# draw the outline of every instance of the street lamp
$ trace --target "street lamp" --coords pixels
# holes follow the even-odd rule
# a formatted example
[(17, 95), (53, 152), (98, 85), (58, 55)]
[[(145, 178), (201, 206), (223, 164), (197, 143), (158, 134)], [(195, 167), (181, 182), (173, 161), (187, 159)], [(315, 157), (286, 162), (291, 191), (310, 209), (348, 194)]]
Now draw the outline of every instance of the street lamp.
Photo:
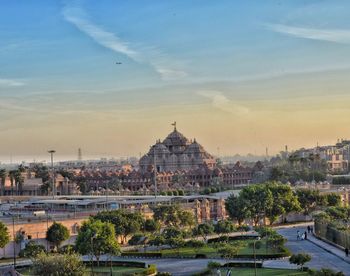
[(257, 272), (256, 261), (256, 242), (260, 240), (260, 237), (258, 237), (253, 243), (254, 257), (254, 264), (255, 272), (255, 276), (257, 276)]
[(13, 264), (15, 270), (16, 267), (16, 243), (15, 239), (16, 241), (15, 232), (15, 224), (14, 217), (12, 214), (12, 222), (13, 230), (12, 228), (13, 232)]
[(55, 198), (55, 178), (54, 173), (53, 158), (53, 154), (57, 151), (53, 150), (49, 150), (48, 153), (50, 153), (51, 159), (51, 165), (52, 181), (52, 190), (53, 198)]
[(92, 255), (91, 260), (91, 272), (93, 276), (94, 276), (94, 272), (93, 268), (94, 264), (94, 257), (93, 259), (94, 253), (94, 249), (93, 240), (97, 237), (97, 233), (93, 233), (95, 234), (91, 236), (91, 257)]

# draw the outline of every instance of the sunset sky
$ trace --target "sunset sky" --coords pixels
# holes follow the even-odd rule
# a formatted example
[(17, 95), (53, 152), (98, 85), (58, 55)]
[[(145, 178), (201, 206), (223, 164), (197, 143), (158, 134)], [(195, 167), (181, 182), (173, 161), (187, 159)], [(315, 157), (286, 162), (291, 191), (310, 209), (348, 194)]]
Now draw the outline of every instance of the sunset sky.
[(57, 150), (57, 159), (76, 158), (78, 147), (82, 148), (84, 156), (136, 156), (147, 151), (155, 139), (163, 139), (172, 129), (171, 122), (177, 121), (178, 130), (189, 138), (196, 138), (209, 152), (216, 154), (219, 146), (221, 155), (245, 154), (250, 153), (263, 154), (268, 146), (270, 154), (277, 153), (287, 145), (292, 149), (336, 142), (337, 138), (350, 138), (350, 1), (324, 0), (209, 1), (205, 0), (144, 1), (134, 0), (123, 1), (109, 0), (92, 1), (0, 0), (0, 161), (9, 162), (11, 156), (16, 160), (30, 160), (42, 158), (50, 148)]

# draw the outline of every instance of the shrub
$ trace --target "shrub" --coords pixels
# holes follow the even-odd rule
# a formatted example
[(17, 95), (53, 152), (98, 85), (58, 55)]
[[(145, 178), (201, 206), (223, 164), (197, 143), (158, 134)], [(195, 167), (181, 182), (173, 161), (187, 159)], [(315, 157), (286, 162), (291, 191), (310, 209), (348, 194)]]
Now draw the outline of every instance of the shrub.
[(172, 191), (168, 191), (166, 192), (167, 196), (172, 196), (173, 194), (173, 192)]
[(63, 247), (59, 248), (59, 253), (62, 254), (69, 254), (77, 252), (75, 251), (75, 247), (72, 245), (64, 245), (66, 246), (61, 246)]
[(207, 268), (212, 270), (215, 269), (220, 268), (221, 266), (221, 264), (219, 262), (211, 261), (209, 263), (208, 261)]
[(300, 266), (301, 270), (303, 269), (304, 264), (310, 261), (311, 260), (311, 256), (305, 253), (300, 253), (298, 254), (294, 254), (289, 258), (289, 262), (292, 264), (296, 264), (296, 265)]
[(19, 254), (20, 257), (28, 257), (30, 258), (35, 257), (41, 253), (44, 253), (45, 251), (45, 247), (34, 242), (34, 241), (30, 241), (26, 244), (25, 248), (20, 251)]
[(182, 190), (178, 190), (178, 195), (180, 196), (184, 196), (184, 191)]
[(205, 254), (196, 254), (195, 257), (197, 259), (203, 259), (207, 258), (207, 255)]
[(144, 235), (142, 234), (135, 234), (135, 236), (134, 234), (128, 242), (129, 245), (138, 245), (140, 244), (143, 239), (144, 241)]
[(85, 273), (85, 267), (79, 255), (72, 254), (56, 255), (50, 255), (48, 256), (44, 253), (40, 253), (35, 259), (33, 263), (33, 269), (35, 275), (40, 275), (53, 276), (57, 275), (78, 276), (83, 276)]
[(140, 257), (160, 257), (158, 258), (162, 257), (162, 253), (156, 252), (123, 252), (122, 251), (121, 256), (125, 256)]
[(270, 227), (260, 226), (256, 227), (254, 227), (254, 230), (259, 233), (259, 235), (263, 238), (267, 236), (274, 236), (278, 233), (275, 230)]
[(146, 268), (145, 275), (147, 275), (156, 274), (157, 272), (157, 270), (156, 265), (152, 264), (150, 264), (147, 269)]
[(249, 225), (241, 225), (237, 227), (237, 231), (244, 232), (246, 232), (250, 230), (250, 229)]

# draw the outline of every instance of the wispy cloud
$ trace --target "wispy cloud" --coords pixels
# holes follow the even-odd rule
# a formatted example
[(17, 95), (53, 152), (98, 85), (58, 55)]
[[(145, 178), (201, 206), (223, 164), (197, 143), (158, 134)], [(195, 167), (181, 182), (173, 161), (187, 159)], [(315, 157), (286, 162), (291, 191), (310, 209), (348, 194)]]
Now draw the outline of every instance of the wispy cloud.
[(18, 80), (12, 79), (8, 79), (0, 78), (0, 87), (14, 87), (23, 86), (26, 84), (23, 82)]
[(144, 48), (136, 47), (125, 41), (113, 33), (106, 30), (90, 21), (89, 17), (80, 5), (80, 2), (73, 2), (67, 2), (63, 10), (64, 18), (69, 22), (77, 27), (81, 31), (92, 38), (96, 42), (106, 48), (118, 53), (124, 54), (133, 60), (139, 63), (145, 63), (151, 65), (158, 74), (165, 80), (181, 78), (187, 76), (186, 72), (172, 68), (168, 68), (168, 64), (172, 62), (165, 54), (153, 47), (151, 51), (145, 47)]
[(228, 99), (222, 92), (218, 91), (210, 91), (204, 90), (206, 91), (198, 91), (197, 94), (206, 98), (210, 99), (212, 102), (213, 107), (214, 107), (222, 111), (236, 115), (245, 115), (249, 113), (250, 112), (248, 108), (239, 104), (238, 104), (233, 101)]
[(302, 38), (324, 41), (340, 43), (345, 44), (350, 44), (350, 30), (334, 29), (320, 29), (314, 28), (296, 27), (287, 25), (279, 24), (264, 24), (265, 27), (275, 32), (297, 37)]

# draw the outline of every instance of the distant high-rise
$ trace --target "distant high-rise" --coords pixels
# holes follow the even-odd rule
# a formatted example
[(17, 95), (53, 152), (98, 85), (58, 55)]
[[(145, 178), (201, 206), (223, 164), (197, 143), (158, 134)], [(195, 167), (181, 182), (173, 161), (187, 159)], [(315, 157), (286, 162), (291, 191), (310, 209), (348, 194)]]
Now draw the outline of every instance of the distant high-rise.
[(78, 161), (82, 161), (82, 151), (80, 147), (78, 150)]

